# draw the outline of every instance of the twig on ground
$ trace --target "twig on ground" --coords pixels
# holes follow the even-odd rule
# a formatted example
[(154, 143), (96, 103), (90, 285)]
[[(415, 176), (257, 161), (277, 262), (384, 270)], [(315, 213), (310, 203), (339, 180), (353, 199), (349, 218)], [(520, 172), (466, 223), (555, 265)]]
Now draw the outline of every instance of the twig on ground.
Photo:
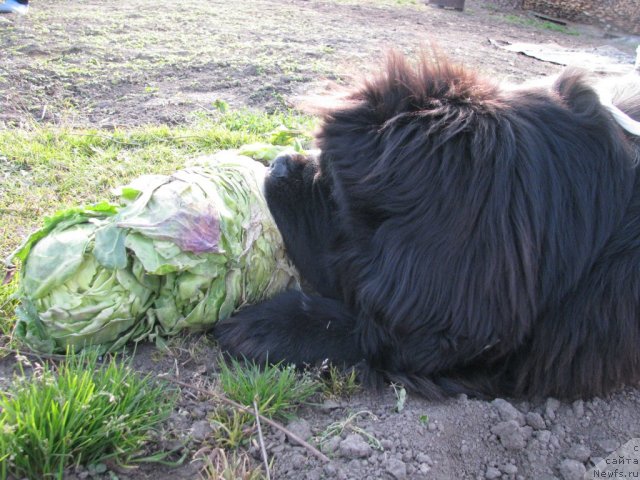
[[(170, 378), (165, 378), (163, 379), (169, 382), (181, 386), (185, 388), (192, 389), (215, 398), (244, 412), (255, 415), (253, 410), (238, 403), (212, 390), (203, 388), (188, 384), (184, 382)], [(324, 462), (330, 462), (329, 458), (307, 442), (277, 422), (258, 414), (260, 420), (284, 433), (301, 445), (306, 449)]]
[(254, 397), (253, 405), (254, 409), (259, 441), (266, 474), (267, 480), (271, 480), (268, 459), (261, 427), (260, 421), (260, 417), (256, 400)]

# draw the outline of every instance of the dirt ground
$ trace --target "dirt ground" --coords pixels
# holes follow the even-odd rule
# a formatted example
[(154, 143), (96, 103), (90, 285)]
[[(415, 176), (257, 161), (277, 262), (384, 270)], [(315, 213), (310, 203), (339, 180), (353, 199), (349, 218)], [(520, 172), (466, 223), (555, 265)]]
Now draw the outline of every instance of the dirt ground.
[[(345, 82), (376, 65), (382, 51), (392, 48), (411, 53), (435, 43), (444, 54), (498, 79), (517, 82), (558, 73), (562, 67), (496, 48), (488, 39), (558, 44), (569, 47), (612, 45), (631, 55), (637, 40), (607, 35), (597, 29), (574, 26), (558, 32), (526, 15), (477, 0), (468, 0), (464, 12), (445, 10), (410, 1), (338, 0), (182, 0), (176, 3), (147, 0), (42, 0), (33, 2), (29, 14), (20, 18), (0, 17), (0, 125), (28, 128), (34, 124), (108, 128), (155, 123), (174, 125), (190, 121), (196, 113), (211, 109), (215, 100), (224, 100), (233, 107), (247, 107), (269, 111), (290, 107), (301, 94), (322, 91), (329, 81)], [(361, 411), (357, 425), (380, 442), (379, 450), (347, 431), (324, 447), (332, 462), (325, 464), (275, 431), (266, 432), (267, 453), (273, 459), (272, 478), (283, 479), (579, 479), (589, 467), (629, 440), (640, 435), (640, 391), (630, 387), (611, 396), (567, 403), (545, 398), (535, 402), (482, 401), (461, 397), (437, 404), (410, 395), (402, 412), (396, 412), (396, 396), (391, 388), (378, 395), (364, 392), (348, 400), (328, 401), (300, 412), (301, 420), (289, 427), (304, 436), (317, 436), (331, 423)], [(213, 376), (216, 350), (208, 345), (196, 355), (184, 353), (175, 356), (159, 355), (150, 347), (142, 348), (135, 360), (139, 369), (175, 376), (186, 382), (205, 385)], [(170, 448), (191, 437), (189, 447), (193, 453), (206, 438), (206, 415), (212, 408), (211, 399), (185, 393), (160, 446)], [(68, 478), (173, 479), (197, 478), (198, 465), (187, 460), (182, 467), (142, 467), (135, 470), (79, 471)], [(0, 377), (8, 375), (11, 359), (0, 360)], [(249, 449), (259, 459), (258, 449)]]

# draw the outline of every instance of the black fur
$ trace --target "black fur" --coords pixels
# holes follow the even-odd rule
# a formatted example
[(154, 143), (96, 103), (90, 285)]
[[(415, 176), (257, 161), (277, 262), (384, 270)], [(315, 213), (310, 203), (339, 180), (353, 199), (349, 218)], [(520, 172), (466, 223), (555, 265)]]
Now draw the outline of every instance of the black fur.
[[(319, 295), (291, 291), (262, 304), (247, 308), (215, 329), (223, 349), (262, 361), (292, 361), (299, 365), (330, 359), (333, 363), (358, 364), (371, 376), (399, 382), (429, 398), (458, 392), (491, 395), (576, 397), (598, 395), (640, 379), (640, 190), (636, 166), (637, 140), (626, 135), (579, 73), (567, 71), (551, 87), (505, 91), (459, 67), (424, 60), (415, 68), (399, 55), (391, 55), (384, 73), (351, 92), (340, 104), (327, 110), (317, 139), (321, 152), (319, 160), (295, 156), (277, 159), (265, 186), (268, 203), (294, 262)], [(618, 103), (624, 111), (640, 120), (640, 90), (634, 90)]]

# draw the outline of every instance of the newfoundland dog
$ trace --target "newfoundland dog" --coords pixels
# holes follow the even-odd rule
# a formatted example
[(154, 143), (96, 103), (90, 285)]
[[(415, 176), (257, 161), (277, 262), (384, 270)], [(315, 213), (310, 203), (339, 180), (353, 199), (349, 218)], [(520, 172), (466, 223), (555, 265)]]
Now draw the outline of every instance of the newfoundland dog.
[(322, 112), (322, 124), (317, 137), (319, 157), (281, 156), (272, 163), (265, 185), (267, 200), (291, 258), (314, 292), (290, 291), (241, 311), (215, 328), (220, 347), (232, 354), (261, 362), (292, 362), (301, 367), (328, 360), (334, 364), (356, 366), (368, 380), (397, 382), (431, 399), (453, 394), (572, 397), (597, 395), (640, 380), (640, 179), (638, 163), (640, 148), (640, 89), (637, 83), (613, 93), (613, 104), (603, 100), (578, 71), (566, 71), (549, 87), (501, 88), (471, 72), (446, 62), (423, 59), (416, 65), (393, 53), (380, 73), (347, 93)]

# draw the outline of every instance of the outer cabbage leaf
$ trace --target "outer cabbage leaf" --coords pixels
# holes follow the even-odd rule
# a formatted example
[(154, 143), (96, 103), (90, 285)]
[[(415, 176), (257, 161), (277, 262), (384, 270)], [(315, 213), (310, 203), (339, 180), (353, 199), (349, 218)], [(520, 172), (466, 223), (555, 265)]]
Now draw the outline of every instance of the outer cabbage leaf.
[[(46, 235), (30, 247), (30, 252), (23, 264), (18, 294), (22, 300), (17, 312), (16, 335), (21, 338), (34, 350), (49, 352), (64, 352), (70, 345), (77, 351), (88, 346), (97, 345), (103, 350), (117, 348), (131, 338), (139, 336), (152, 328), (143, 320), (159, 289), (160, 277), (148, 275), (136, 257), (128, 256), (122, 247), (121, 233), (107, 235), (99, 244), (97, 240), (99, 233), (112, 228), (108, 218), (100, 220), (94, 217), (72, 225), (61, 222)], [(112, 266), (120, 264), (124, 253), (124, 264), (119, 268)], [(104, 266), (99, 259), (108, 264)]]

